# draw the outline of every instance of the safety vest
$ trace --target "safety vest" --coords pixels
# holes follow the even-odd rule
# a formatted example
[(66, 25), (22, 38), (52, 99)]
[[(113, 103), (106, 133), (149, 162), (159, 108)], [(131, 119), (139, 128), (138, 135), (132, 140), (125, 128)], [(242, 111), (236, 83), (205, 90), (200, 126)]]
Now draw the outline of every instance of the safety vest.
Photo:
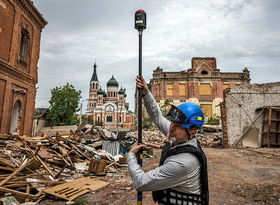
[(208, 205), (209, 203), (208, 177), (207, 166), (207, 160), (198, 140), (197, 141), (198, 148), (193, 147), (195, 146), (187, 145), (181, 146), (170, 149), (171, 145), (169, 142), (164, 145), (162, 151), (160, 162), (160, 167), (168, 157), (182, 153), (190, 153), (196, 156), (199, 161), (201, 165), (200, 174), (200, 182), (202, 186), (201, 194), (190, 194), (177, 191), (170, 188), (162, 190), (153, 191), (153, 200), (161, 204), (170, 205), (174, 204), (175, 205), (179, 204), (184, 205), (192, 204), (203, 205)]

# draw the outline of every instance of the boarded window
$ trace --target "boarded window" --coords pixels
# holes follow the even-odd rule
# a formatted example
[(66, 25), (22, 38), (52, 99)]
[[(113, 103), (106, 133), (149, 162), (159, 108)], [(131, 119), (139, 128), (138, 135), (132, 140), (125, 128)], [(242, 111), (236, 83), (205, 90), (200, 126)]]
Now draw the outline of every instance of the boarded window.
[(166, 94), (170, 96), (173, 96), (173, 84), (169, 83), (167, 84), (166, 85)]
[(211, 95), (212, 93), (211, 85), (209, 84), (204, 83), (206, 84), (200, 84), (199, 87), (199, 95)]
[(186, 85), (184, 84), (179, 84), (179, 95), (181, 96), (185, 96), (186, 94)]
[(200, 105), (204, 113), (207, 117), (212, 116), (212, 105), (210, 104), (202, 104)]

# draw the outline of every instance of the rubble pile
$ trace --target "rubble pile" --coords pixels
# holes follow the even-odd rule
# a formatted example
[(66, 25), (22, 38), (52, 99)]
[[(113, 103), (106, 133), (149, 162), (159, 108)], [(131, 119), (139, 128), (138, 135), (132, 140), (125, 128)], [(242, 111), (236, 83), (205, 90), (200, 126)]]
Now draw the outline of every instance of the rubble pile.
[(145, 130), (143, 133), (143, 137), (144, 141), (153, 143), (162, 144), (164, 143), (167, 138), (164, 134), (157, 129), (155, 128), (153, 128), (149, 130)]
[[(124, 155), (118, 154), (117, 157), (102, 149), (102, 145), (108, 141), (116, 141), (116, 135), (107, 129), (81, 124), (75, 132), (71, 131), (69, 135), (61, 135), (57, 133), (53, 136), (40, 136), (31, 138), (26, 136), (20, 136), (0, 135), (0, 195), (11, 194), (20, 202), (29, 201), (36, 201), (40, 200), (48, 193), (67, 200), (72, 200), (81, 195), (107, 185), (108, 183), (95, 180), (94, 185), (89, 187), (87, 181), (94, 180), (91, 176), (102, 176), (108, 173), (116, 172), (118, 168), (122, 166)], [(124, 152), (126, 151), (126, 147), (134, 143), (135, 139), (129, 136), (119, 142)], [(67, 184), (69, 180), (73, 180), (73, 184)]]
[[(208, 125), (204, 125), (202, 129), (199, 131), (197, 135), (200, 142), (202, 146), (207, 147), (218, 148), (223, 146), (223, 135), (221, 126)], [(168, 140), (166, 136), (156, 128), (151, 128), (151, 129), (143, 131), (143, 138), (144, 144), (146, 144), (152, 147), (157, 148), (161, 148), (167, 140)], [(131, 133), (135, 136), (137, 136), (137, 133)]]
[(222, 128), (219, 126), (208, 125), (204, 125), (202, 129), (197, 135), (200, 142), (202, 146), (207, 147), (218, 148), (223, 146), (223, 137)]
[[(48, 194), (68, 200), (72, 200), (84, 194), (102, 187), (107, 186), (107, 182), (96, 180), (91, 177), (98, 176), (106, 176), (108, 173), (113, 174), (118, 172), (118, 168), (125, 166), (126, 161), (125, 154), (136, 141), (137, 133), (127, 133), (121, 137), (119, 133), (115, 134), (108, 129), (83, 123), (74, 131), (70, 130), (68, 134), (61, 135), (60, 133), (39, 136), (35, 137), (4, 135), (0, 135), (0, 195), (5, 195), (4, 200), (8, 193), (9, 195), (7, 200), (17, 200), (21, 202), (36, 201), (40, 201)], [(206, 126), (198, 135), (202, 145), (210, 147), (220, 147), (222, 144), (222, 134), (220, 128)], [(143, 131), (143, 142), (149, 146), (155, 148), (161, 148), (167, 139), (157, 128)], [(148, 157), (153, 157), (152, 150), (144, 154)]]

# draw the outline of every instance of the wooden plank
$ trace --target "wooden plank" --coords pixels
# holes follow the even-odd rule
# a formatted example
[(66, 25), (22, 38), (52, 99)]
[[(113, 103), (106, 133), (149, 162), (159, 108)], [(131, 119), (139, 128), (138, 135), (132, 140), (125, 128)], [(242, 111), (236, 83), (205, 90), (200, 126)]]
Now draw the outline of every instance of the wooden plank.
[(22, 192), (7, 188), (1, 187), (0, 186), (0, 191), (10, 193), (21, 196), (28, 198), (34, 199), (38, 198), (38, 195), (27, 194), (27, 193)]
[(84, 177), (82, 178), (76, 179), (70, 182), (69, 182), (59, 185), (49, 188), (45, 189), (44, 192), (67, 200), (73, 200), (79, 196), (80, 196), (88, 192), (97, 190), (108, 185), (109, 183), (103, 181), (95, 180), (89, 177)]
[(0, 186), (4, 185), (4, 184), (14, 176), (16, 175), (26, 167), (29, 163), (33, 161), (33, 158), (30, 159), (26, 160), (25, 160), (23, 164), (15, 171), (3, 180), (0, 182)]
[[(31, 190), (30, 184), (26, 184), (26, 193), (29, 194), (30, 194), (30, 188)], [(27, 198), (26, 197), (25, 202), (29, 202), (29, 199)]]
[(62, 184), (66, 182), (64, 181), (47, 181), (43, 180), (29, 181), (14, 181), (12, 180), (6, 183), (7, 184), (15, 184), (13, 183), (22, 184), (28, 184), (26, 183), (33, 184), (37, 183), (42, 184), (53, 185)]
[(262, 128), (262, 132), (258, 139), (258, 147), (261, 147), (263, 142), (263, 139), (265, 131), (264, 132), (265, 128), (265, 120), (266, 122), (265, 118), (266, 114), (265, 116), (265, 109), (263, 109), (264, 113), (263, 111), (263, 117)]
[(72, 144), (71, 145), (78, 153), (86, 158), (86, 159), (91, 160), (91, 158), (89, 157), (76, 146), (77, 145)]
[(264, 108), (257, 116), (251, 124), (244, 132), (236, 141), (233, 145), (233, 147), (235, 147), (245, 135), (250, 129), (254, 124), (256, 121), (261, 115), (264, 111)]
[[(280, 131), (279, 127), (280, 128), (279, 124), (280, 125), (279, 121), (280, 123), (280, 112), (277, 112), (277, 119), (273, 119), (278, 121), (275, 122), (277, 122), (276, 126), (276, 130), (277, 132)], [(279, 135), (280, 133), (277, 133), (276, 142), (276, 144), (279, 144)]]
[(9, 167), (0, 166), (0, 169), (10, 171), (15, 171), (17, 169)]
[(268, 122), (268, 147), (270, 147), (271, 140), (270, 135), (271, 129), (271, 125), (272, 111), (271, 107), (269, 107)]
[(33, 156), (36, 160), (38, 160), (50, 175), (54, 178), (55, 178), (55, 175), (54, 174), (47, 166), (37, 154), (36, 156), (36, 154), (27, 144), (27, 147), (29, 151)]
[(0, 160), (0, 164), (2, 164), (6, 166), (12, 167), (13, 168), (17, 168), (17, 166), (12, 162), (11, 161), (1, 157)]

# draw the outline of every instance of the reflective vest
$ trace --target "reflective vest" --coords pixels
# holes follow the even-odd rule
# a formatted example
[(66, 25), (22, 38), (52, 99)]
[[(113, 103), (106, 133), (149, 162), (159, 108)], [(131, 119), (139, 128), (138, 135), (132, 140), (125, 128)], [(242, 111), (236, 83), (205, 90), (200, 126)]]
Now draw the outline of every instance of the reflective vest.
[(170, 189), (172, 188), (157, 191), (153, 191), (153, 200), (161, 204), (172, 205), (170, 204), (178, 205), (176, 204), (185, 205), (191, 204), (204, 205), (208, 205), (209, 203), (208, 177), (207, 166), (207, 160), (205, 155), (200, 145), (199, 141), (197, 141), (198, 148), (193, 147), (195, 146), (187, 145), (181, 146), (170, 149), (171, 145), (169, 142), (164, 145), (162, 151), (160, 162), (160, 167), (168, 157), (182, 153), (190, 153), (197, 157), (201, 165), (200, 174), (200, 182), (202, 186), (201, 194), (190, 194), (177, 191)]

